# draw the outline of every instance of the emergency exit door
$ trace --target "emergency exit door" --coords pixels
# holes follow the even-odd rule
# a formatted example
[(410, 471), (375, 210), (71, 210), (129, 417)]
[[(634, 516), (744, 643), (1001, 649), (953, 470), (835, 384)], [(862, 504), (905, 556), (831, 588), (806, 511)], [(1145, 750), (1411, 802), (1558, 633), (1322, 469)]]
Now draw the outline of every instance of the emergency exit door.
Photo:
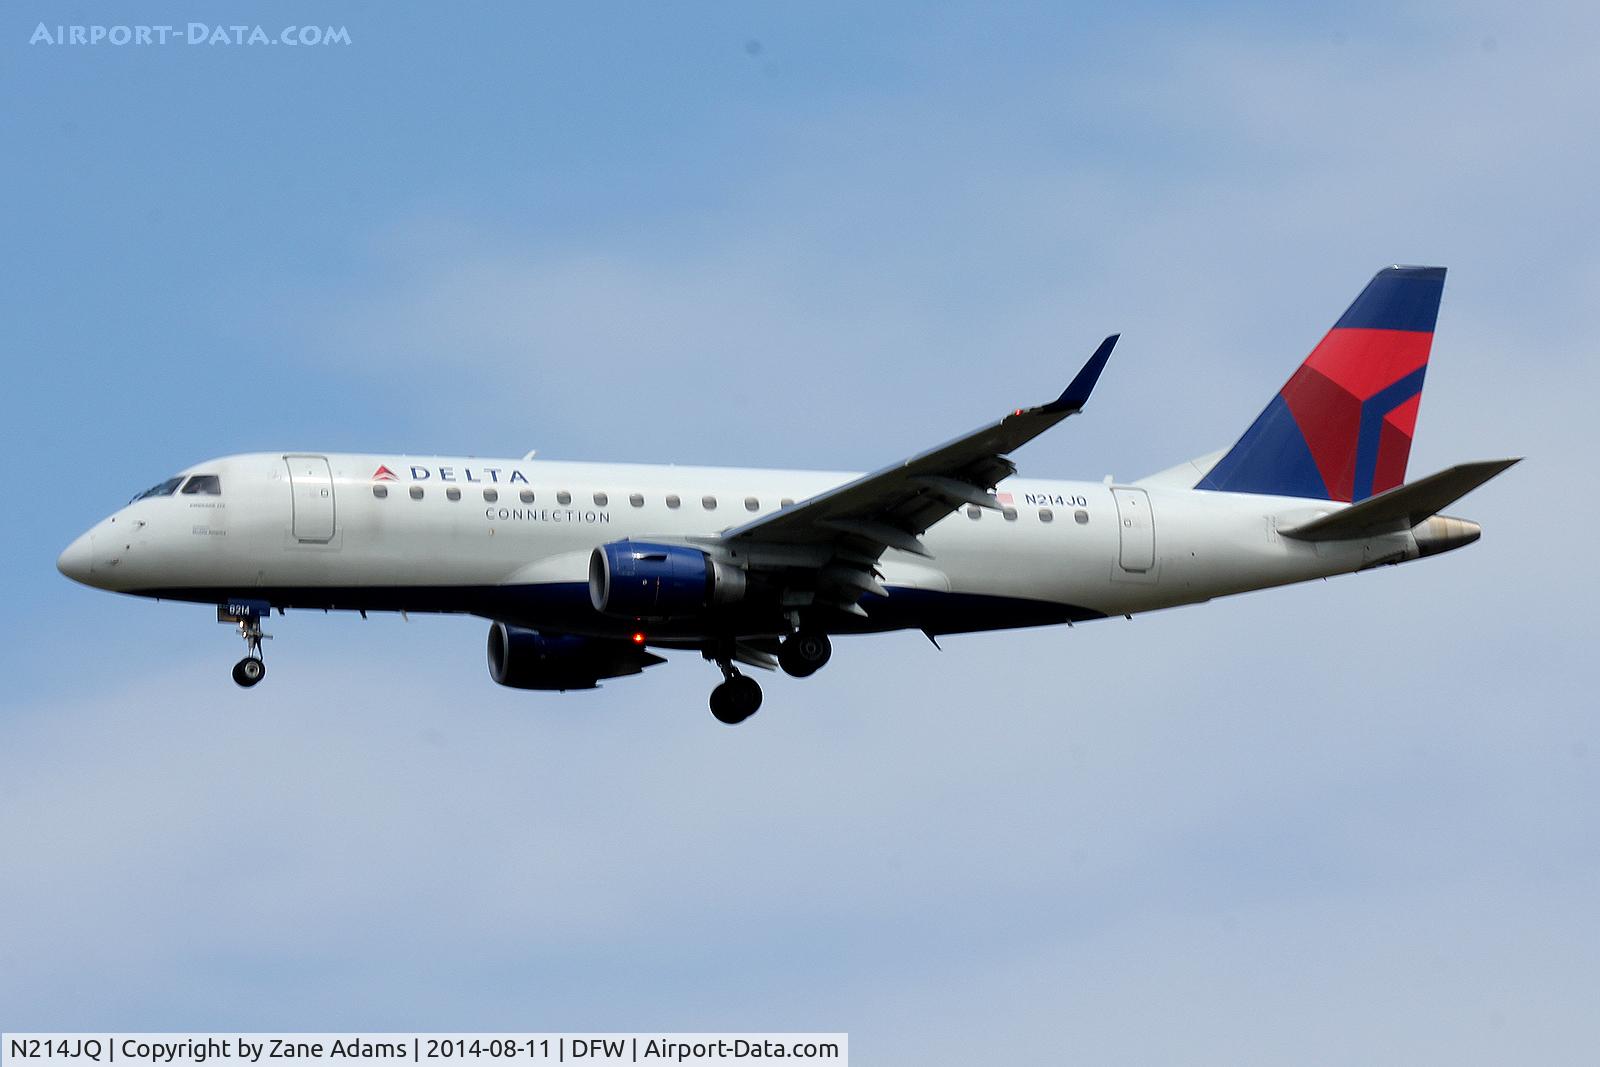
[(292, 489), (292, 527), (294, 539), (304, 542), (326, 543), (333, 539), (335, 531), (335, 498), (330, 466), (326, 457), (310, 455), (289, 455), (284, 458), (288, 468)]
[(1147, 573), (1153, 569), (1155, 561), (1153, 522), (1147, 493), (1143, 489), (1113, 488), (1112, 492), (1116, 503), (1120, 541), (1120, 565), (1123, 570), (1136, 573)]

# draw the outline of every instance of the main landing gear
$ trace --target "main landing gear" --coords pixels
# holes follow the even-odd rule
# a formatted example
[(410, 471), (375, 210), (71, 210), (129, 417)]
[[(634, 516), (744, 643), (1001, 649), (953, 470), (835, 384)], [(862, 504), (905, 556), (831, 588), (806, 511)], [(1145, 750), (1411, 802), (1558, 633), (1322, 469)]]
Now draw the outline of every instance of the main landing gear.
[(820, 631), (800, 629), (786, 638), (780, 647), (778, 656), (779, 664), (786, 673), (797, 678), (808, 677), (825, 665), (831, 657), (831, 643), (826, 634)]
[[(235, 664), (232, 670), (232, 678), (240, 687), (247, 688), (252, 687), (261, 681), (266, 673), (260, 642), (271, 637), (263, 633), (261, 626), (263, 610), (252, 609), (236, 614), (230, 615), (218, 621), (237, 621), (239, 635), (246, 641), (247, 650), (246, 656)], [(224, 615), (224, 609), (219, 609), (219, 616)]]
[[(719, 722), (730, 725), (741, 723), (754, 714), (762, 704), (762, 690), (756, 681), (740, 673), (733, 663), (735, 653), (733, 644), (729, 643), (705, 652), (706, 658), (714, 660), (725, 680), (712, 691), (709, 704), (713, 715)], [(799, 678), (807, 677), (825, 665), (831, 657), (831, 641), (821, 630), (800, 629), (785, 639), (778, 649), (777, 662), (787, 674)], [(764, 653), (745, 653), (759, 656), (761, 665), (771, 666), (771, 655)]]
[(728, 725), (735, 725), (746, 720), (758, 710), (762, 702), (762, 690), (755, 680), (740, 673), (728, 659), (718, 659), (717, 664), (726, 679), (712, 691), (709, 703), (713, 715), (718, 721)]

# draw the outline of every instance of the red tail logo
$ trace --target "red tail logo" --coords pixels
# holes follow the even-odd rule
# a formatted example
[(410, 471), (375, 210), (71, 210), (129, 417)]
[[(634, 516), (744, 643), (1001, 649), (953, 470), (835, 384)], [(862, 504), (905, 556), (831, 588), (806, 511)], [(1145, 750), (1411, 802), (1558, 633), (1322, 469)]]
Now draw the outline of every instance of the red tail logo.
[(1394, 266), (1379, 272), (1228, 454), (1198, 484), (1195, 488), (1356, 502), (1403, 484), (1446, 273), (1444, 268)]

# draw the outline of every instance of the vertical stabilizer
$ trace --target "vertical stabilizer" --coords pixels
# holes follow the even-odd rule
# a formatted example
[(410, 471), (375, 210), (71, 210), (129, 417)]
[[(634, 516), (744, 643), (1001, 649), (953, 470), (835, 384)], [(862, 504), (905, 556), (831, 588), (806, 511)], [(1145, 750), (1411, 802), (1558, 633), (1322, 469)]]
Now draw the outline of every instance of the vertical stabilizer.
[(1235, 445), (1195, 487), (1200, 489), (1290, 496), (1356, 502), (1403, 483), (1446, 271), (1444, 267), (1392, 267), (1379, 272)]

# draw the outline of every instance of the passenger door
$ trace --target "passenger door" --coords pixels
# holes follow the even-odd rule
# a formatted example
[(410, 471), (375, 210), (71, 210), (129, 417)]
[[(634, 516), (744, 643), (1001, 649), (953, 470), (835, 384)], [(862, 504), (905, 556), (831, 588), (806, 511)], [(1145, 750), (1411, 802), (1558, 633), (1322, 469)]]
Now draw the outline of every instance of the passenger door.
[(1155, 568), (1154, 531), (1148, 496), (1144, 489), (1124, 488), (1113, 488), (1112, 492), (1116, 503), (1120, 540), (1119, 564), (1123, 571), (1146, 575)]
[(333, 539), (335, 531), (335, 498), (330, 466), (326, 457), (319, 455), (285, 455), (285, 461), (288, 467), (292, 489), (292, 528), (295, 539), (302, 542), (327, 543)]

